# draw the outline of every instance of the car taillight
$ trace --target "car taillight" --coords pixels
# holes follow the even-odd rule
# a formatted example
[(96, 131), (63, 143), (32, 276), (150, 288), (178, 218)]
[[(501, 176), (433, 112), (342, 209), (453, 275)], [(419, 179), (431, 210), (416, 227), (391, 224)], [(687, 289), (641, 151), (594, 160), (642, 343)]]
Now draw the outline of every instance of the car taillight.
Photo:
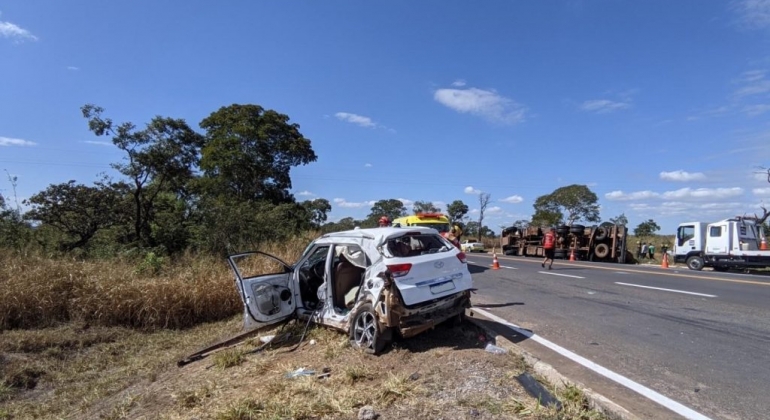
[(401, 277), (407, 275), (412, 267), (412, 263), (405, 263), (403, 264), (399, 264), (387, 265), (387, 267), (393, 277)]
[(464, 264), (467, 263), (466, 259), (466, 255), (464, 252), (460, 252), (456, 255), (460, 262)]

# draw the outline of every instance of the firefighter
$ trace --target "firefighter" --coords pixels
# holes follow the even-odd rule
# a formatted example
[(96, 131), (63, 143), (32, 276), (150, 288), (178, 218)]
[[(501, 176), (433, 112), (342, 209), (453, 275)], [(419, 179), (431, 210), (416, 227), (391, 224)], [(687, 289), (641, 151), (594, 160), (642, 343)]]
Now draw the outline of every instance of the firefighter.
[(556, 229), (552, 227), (549, 232), (545, 234), (542, 241), (545, 257), (542, 263), (541, 262), (541, 267), (545, 268), (546, 263), (550, 258), (550, 263), (547, 269), (551, 270), (555, 253), (556, 237), (555, 233)]
[(446, 236), (458, 249), (462, 249), (460, 241), (463, 232), (459, 226), (455, 224), (450, 230), (448, 235)]
[(390, 221), (387, 216), (383, 216), (379, 219), (378, 223), (379, 227), (386, 227), (390, 226)]

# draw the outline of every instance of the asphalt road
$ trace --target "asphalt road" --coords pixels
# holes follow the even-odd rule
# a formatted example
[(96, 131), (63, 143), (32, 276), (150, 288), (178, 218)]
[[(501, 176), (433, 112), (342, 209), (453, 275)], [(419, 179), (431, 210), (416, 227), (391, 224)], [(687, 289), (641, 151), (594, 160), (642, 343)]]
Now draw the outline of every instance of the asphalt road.
[[(541, 268), (539, 259), (519, 257), (498, 256), (502, 269), (491, 271), (492, 255), (472, 254), (467, 257), (477, 290), (473, 304), (509, 321), (713, 419), (770, 419), (770, 277), (755, 276), (629, 265), (557, 261), (551, 271)], [(674, 413), (522, 336), (513, 336), (514, 340), (567, 376), (583, 383), (643, 418), (677, 418)]]

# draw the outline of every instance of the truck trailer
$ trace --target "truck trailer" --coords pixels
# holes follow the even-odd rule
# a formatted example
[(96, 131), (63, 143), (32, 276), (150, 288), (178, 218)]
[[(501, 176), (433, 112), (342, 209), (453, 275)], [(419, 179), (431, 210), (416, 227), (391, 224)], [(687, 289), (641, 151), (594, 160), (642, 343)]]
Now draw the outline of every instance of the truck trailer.
[[(598, 226), (588, 227), (581, 225), (563, 225), (556, 227), (556, 248), (554, 252), (554, 259), (569, 259), (573, 253), (576, 260), (582, 260), (621, 263), (635, 263), (634, 257), (627, 249), (627, 238), (628, 230), (626, 226), (607, 223)], [(503, 230), (501, 236), (501, 247), (505, 255), (512, 255), (536, 257), (544, 257), (544, 251), (542, 244), (543, 235), (551, 228), (533, 226), (522, 228), (513, 226)]]
[(716, 271), (726, 271), (732, 269), (746, 270), (752, 268), (765, 268), (770, 267), (770, 252), (762, 223), (767, 218), (767, 214), (764, 218), (738, 216), (712, 223), (702, 222), (691, 222), (683, 223), (678, 226), (674, 254), (675, 262), (685, 263), (689, 269), (698, 271), (706, 267), (711, 267)]

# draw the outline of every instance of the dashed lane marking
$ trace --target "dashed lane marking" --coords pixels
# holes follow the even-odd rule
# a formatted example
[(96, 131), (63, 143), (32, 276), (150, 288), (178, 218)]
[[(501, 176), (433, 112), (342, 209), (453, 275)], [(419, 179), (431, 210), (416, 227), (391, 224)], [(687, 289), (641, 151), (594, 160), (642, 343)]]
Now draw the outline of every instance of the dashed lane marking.
[(619, 282), (615, 282), (615, 284), (627, 286), (656, 290), (692, 295), (714, 298), (718, 296), (714, 295), (706, 294), (701, 293), (679, 290), (663, 288), (647, 286), (636, 284), (625, 283)]

